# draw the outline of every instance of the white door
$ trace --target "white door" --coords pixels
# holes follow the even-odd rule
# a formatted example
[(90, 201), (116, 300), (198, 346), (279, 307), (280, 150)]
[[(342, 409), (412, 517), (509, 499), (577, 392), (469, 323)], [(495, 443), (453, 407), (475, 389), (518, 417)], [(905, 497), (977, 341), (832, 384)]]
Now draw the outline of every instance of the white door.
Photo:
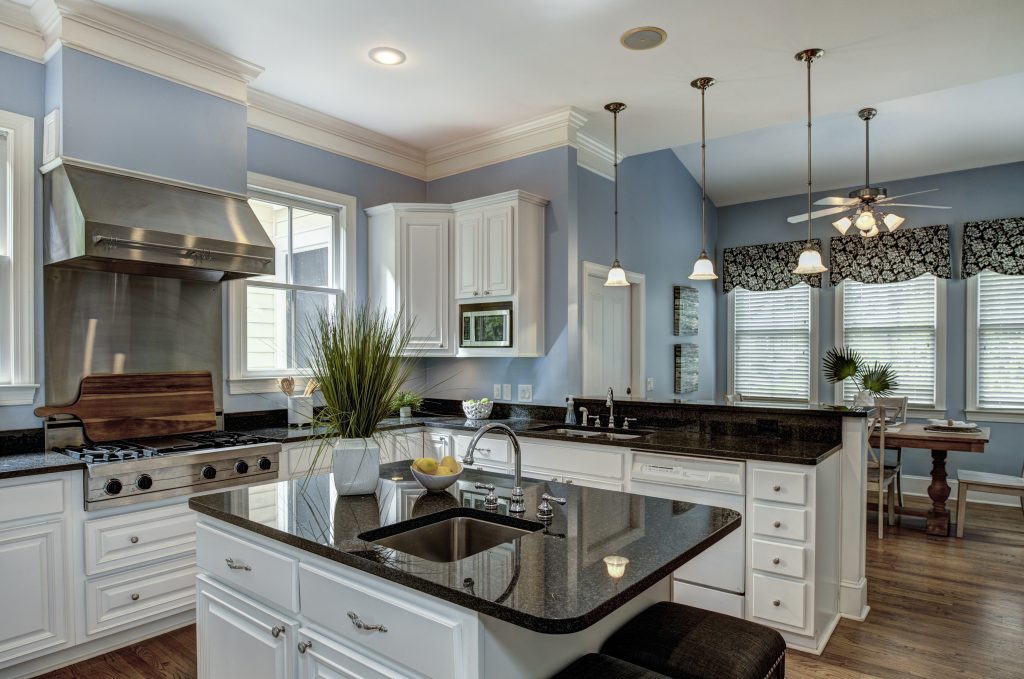
[(296, 626), (268, 609), (228, 592), (201, 577), (198, 581), (197, 611), (198, 679), (223, 679), (228, 676), (248, 679), (290, 679), (295, 676)]
[(440, 350), (449, 346), (448, 329), (449, 305), (448, 301), (449, 217), (430, 214), (409, 214), (401, 216), (401, 230), (403, 241), (403, 268), (402, 293), (406, 317), (412, 325), (409, 349)]
[(485, 296), (500, 296), (513, 294), (513, 264), (512, 260), (513, 244), (513, 207), (507, 205), (488, 209), (483, 214), (483, 287)]
[(482, 237), (482, 213), (479, 211), (457, 214), (455, 222), (455, 297), (459, 299), (470, 299), (481, 296), (483, 292), (482, 273), (482, 261), (481, 254), (483, 250)]
[(631, 287), (604, 287), (605, 276), (589, 271), (585, 277), (585, 292), (583, 328), (583, 394), (587, 396), (599, 396), (605, 394), (609, 387), (614, 388), (616, 395), (624, 396), (631, 393), (632, 358)]
[(4, 610), (0, 618), (0, 667), (15, 658), (22, 657), (43, 649), (64, 644), (68, 638), (67, 626), (69, 618), (65, 614), (65, 589), (63, 548), (64, 522), (60, 518), (44, 523), (0, 530), (0, 600)]

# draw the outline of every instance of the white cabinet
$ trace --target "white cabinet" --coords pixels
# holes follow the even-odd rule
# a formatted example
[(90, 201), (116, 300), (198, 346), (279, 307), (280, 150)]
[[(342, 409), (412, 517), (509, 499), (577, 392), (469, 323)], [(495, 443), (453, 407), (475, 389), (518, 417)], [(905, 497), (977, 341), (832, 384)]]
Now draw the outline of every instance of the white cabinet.
[(483, 223), (482, 211), (470, 211), (455, 216), (455, 298), (460, 299), (470, 299), (481, 296), (481, 291), (483, 287), (481, 254), (483, 249), (482, 227)]
[(428, 204), (388, 204), (366, 210), (369, 220), (368, 256), (369, 264), (369, 299), (393, 314), (402, 313), (404, 321), (411, 327), (410, 352), (429, 355), (452, 355), (454, 347), (450, 331), (452, 310), (449, 287), (450, 229), (452, 214), (450, 207)]
[(302, 628), (299, 632), (298, 648), (300, 649), (298, 678), (303, 679), (391, 679), (396, 676), (394, 671), (374, 660), (366, 657), (357, 651), (337, 641), (321, 635), (307, 628)]
[(243, 677), (247, 679), (290, 679), (296, 675), (297, 624), (288, 618), (217, 585), (205, 576), (198, 576), (197, 624), (198, 628), (198, 679), (222, 679), (226, 677)]
[(440, 460), (447, 456), (455, 456), (451, 435), (443, 432), (433, 431), (427, 431), (424, 435), (425, 456), (431, 457)]
[(513, 206), (509, 203), (481, 209), (471, 209), (456, 212), (455, 276), (456, 284), (455, 295), (457, 299), (508, 296), (513, 295), (513, 227), (514, 213)]

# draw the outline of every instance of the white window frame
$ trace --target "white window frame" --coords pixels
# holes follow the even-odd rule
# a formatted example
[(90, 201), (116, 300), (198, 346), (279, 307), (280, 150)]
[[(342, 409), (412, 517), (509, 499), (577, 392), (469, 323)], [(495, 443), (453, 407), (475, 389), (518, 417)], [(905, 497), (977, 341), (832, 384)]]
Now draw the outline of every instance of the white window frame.
[[(947, 279), (936, 278), (936, 346), (935, 369), (935, 404), (911, 405), (908, 410), (908, 416), (916, 418), (946, 418), (945, 406), (947, 361), (946, 351), (947, 319)], [(835, 346), (844, 346), (844, 320), (843, 316), (845, 280), (835, 287)], [(834, 385), (834, 401), (841, 404), (844, 400), (843, 383), (838, 383)]]
[[(819, 394), (818, 387), (819, 337), (819, 302), (820, 288), (810, 287), (810, 352), (809, 359), (810, 363), (809, 376), (809, 398), (807, 403), (812, 404), (818, 403)], [(727, 295), (728, 303), (728, 317), (727, 321), (728, 331), (727, 390), (728, 394), (735, 394), (735, 321), (735, 298), (731, 290)], [(806, 403), (802, 400), (792, 399), (756, 399), (760, 402), (799, 403)]]
[[(247, 178), (250, 195), (257, 199), (278, 200), (286, 204), (290, 201), (334, 212), (340, 231), (334, 243), (339, 252), (338, 261), (341, 267), (342, 298), (338, 303), (344, 303), (344, 298), (354, 294), (356, 286), (356, 239), (357, 199), (353, 196), (256, 173), (249, 172)], [(297, 391), (301, 392), (307, 380), (300, 370), (262, 371), (250, 374), (246, 369), (247, 324), (246, 315), (246, 281), (242, 279), (229, 282), (228, 319), (229, 328), (228, 359), (228, 388), (231, 395), (272, 393), (278, 391), (277, 381), (279, 377), (290, 376), (295, 378)]]
[(978, 344), (979, 340), (978, 327), (979, 300), (978, 275), (967, 277), (967, 303), (966, 307), (967, 323), (966, 352), (966, 402), (965, 417), (971, 420), (980, 420), (986, 422), (1024, 423), (1024, 410), (983, 408), (978, 405)]
[(0, 325), (11, 330), (0, 338), (0, 349), (10, 366), (10, 380), (0, 384), (0, 405), (33, 405), (38, 385), (35, 380), (35, 307), (34, 303), (35, 235), (35, 120), (31, 117), (0, 110), (0, 128), (8, 137), (6, 162), (10, 165), (11, 198), (6, 223), (10, 225), (10, 233), (5, 233), (0, 224), (0, 276), (9, 276), (11, 282), (10, 297), (0, 300), (0, 313), (9, 314)]

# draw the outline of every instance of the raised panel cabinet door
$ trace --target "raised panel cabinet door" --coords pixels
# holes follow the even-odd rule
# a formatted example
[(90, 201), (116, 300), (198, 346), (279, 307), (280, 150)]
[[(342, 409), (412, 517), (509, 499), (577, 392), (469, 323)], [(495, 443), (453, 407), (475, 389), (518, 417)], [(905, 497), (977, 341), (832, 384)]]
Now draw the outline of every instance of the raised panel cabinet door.
[(460, 299), (469, 299), (478, 298), (483, 294), (482, 267), (483, 262), (482, 221), (483, 216), (480, 210), (457, 215), (455, 221), (455, 298)]
[(403, 215), (402, 220), (403, 256), (403, 279), (400, 284), (406, 320), (412, 326), (409, 349), (438, 350), (445, 349), (449, 347), (448, 326), (449, 303), (448, 297), (449, 231), (449, 217), (433, 215)]
[(485, 210), (483, 214), (483, 284), (485, 296), (504, 296), (513, 294), (513, 206), (500, 206)]
[(373, 660), (366, 657), (344, 644), (302, 628), (299, 633), (299, 679), (390, 679), (401, 675)]
[(68, 616), (65, 611), (64, 542), (64, 522), (61, 518), (43, 523), (0, 530), (0, 601), (3, 609), (0, 615), (0, 667), (12, 664), (12, 660), (30, 655), (44, 649), (61, 645), (68, 641)]
[(246, 679), (291, 679), (295, 676), (296, 626), (265, 608), (200, 579), (198, 589), (197, 610), (198, 672), (199, 679), (223, 679), (227, 677), (238, 677)]

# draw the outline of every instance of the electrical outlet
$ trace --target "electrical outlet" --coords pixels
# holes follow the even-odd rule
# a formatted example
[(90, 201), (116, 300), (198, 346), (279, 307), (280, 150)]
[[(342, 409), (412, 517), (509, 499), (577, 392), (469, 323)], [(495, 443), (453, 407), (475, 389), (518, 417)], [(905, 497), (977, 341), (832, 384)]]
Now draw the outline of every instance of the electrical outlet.
[(532, 385), (528, 384), (517, 385), (518, 395), (518, 401), (520, 402), (527, 403), (532, 402), (533, 398)]
[(493, 399), (496, 400), (501, 399), (502, 395), (502, 389), (501, 384), (495, 383), (493, 386)]
[(646, 381), (646, 389), (649, 393), (650, 392), (654, 390), (655, 386), (654, 378), (648, 377)]
[(502, 384), (502, 399), (508, 401), (512, 400), (512, 384)]

